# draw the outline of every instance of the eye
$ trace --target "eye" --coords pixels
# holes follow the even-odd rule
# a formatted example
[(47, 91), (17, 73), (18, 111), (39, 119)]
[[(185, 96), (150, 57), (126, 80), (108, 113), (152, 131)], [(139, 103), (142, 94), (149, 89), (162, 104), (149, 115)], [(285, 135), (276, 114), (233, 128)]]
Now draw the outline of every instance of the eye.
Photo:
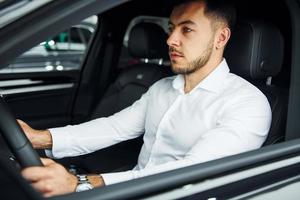
[(183, 27), (182, 31), (184, 32), (182, 33), (188, 33), (193, 31), (193, 30), (187, 27)]

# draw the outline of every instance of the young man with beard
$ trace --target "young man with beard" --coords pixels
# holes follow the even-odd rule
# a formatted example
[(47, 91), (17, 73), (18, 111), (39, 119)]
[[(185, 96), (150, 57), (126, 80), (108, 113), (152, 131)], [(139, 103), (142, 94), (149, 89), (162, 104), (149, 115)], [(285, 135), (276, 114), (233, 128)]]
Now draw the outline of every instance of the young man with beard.
[(256, 88), (245, 80), (231, 73), (223, 56), (224, 49), (230, 37), (235, 17), (234, 9), (223, 1), (211, 0), (190, 0), (175, 6), (170, 16), (168, 45), (172, 69), (177, 76), (165, 78), (157, 82), (137, 101), (131, 106), (107, 118), (100, 118), (83, 124), (41, 131), (32, 129), (26, 124), (20, 121), (22, 127), (35, 148), (42, 148), (49, 149), (47, 153), (55, 158), (80, 155), (92, 152), (119, 142), (137, 137), (144, 133), (144, 143), (138, 159), (138, 163), (134, 169), (129, 171), (96, 175), (80, 176), (80, 182), (76, 176), (69, 173), (60, 165), (49, 159), (42, 159), (45, 166), (41, 167), (30, 167), (22, 171), (23, 176), (30, 181), (35, 188), (48, 196), (83, 190), (81, 182), (88, 181), (85, 189), (107, 185), (211, 160), (259, 148), (263, 143), (268, 133), (271, 121), (271, 109), (265, 96)]

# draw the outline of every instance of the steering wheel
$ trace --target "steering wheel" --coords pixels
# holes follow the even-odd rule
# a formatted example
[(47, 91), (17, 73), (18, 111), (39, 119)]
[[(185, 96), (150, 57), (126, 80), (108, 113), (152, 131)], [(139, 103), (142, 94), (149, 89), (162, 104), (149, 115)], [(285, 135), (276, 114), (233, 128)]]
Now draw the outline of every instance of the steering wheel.
[(33, 148), (30, 142), (25, 135), (15, 118), (11, 111), (9, 110), (8, 106), (4, 100), (0, 96), (0, 133), (1, 131), (3, 137), (7, 144), (19, 163), (22, 168), (33, 166), (41, 166), (43, 165), (37, 153)]

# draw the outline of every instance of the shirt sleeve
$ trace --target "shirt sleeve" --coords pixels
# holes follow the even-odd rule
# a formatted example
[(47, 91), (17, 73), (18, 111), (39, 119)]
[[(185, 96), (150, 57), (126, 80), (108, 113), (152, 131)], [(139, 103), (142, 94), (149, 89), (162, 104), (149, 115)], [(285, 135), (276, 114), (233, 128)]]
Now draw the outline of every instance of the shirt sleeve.
[(181, 160), (173, 161), (163, 164), (152, 166), (151, 167), (139, 170), (130, 170), (123, 172), (107, 173), (101, 174), (102, 177), (105, 183), (105, 185), (109, 185), (134, 179), (163, 172), (168, 171), (195, 164), (198, 163), (191, 160), (188, 159), (190, 158), (186, 158)]
[(148, 97), (150, 92), (149, 91), (131, 106), (107, 118), (101, 118), (77, 125), (49, 129), (52, 137), (52, 141), (53, 145), (51, 150), (46, 150), (46, 155), (53, 158), (60, 158), (72, 156), (76, 156), (93, 152), (100, 149), (110, 146), (117, 143), (137, 137), (144, 133), (145, 124), (145, 117), (147, 106)]
[(268, 102), (264, 95), (253, 97), (243, 99), (236, 102), (232, 101), (230, 103), (232, 104), (219, 118), (215, 127), (203, 134), (201, 138), (197, 141), (195, 143), (182, 159), (177, 160), (144, 168), (140, 170), (134, 170), (123, 172), (102, 174), (102, 176), (106, 185), (112, 184), (137, 178), (159, 173), (208, 161), (232, 155), (259, 148), (264, 142), (269, 130), (271, 123), (271, 110)]

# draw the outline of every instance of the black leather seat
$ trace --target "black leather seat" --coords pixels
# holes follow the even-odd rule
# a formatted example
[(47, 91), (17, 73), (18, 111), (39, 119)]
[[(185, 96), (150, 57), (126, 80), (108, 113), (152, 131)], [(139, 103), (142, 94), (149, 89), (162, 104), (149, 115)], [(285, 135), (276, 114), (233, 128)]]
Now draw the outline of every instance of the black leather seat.
[(259, 88), (267, 97), (271, 106), (272, 112), (272, 124), (267, 139), (263, 145), (273, 144), (284, 140), (285, 129), (287, 113), (287, 90), (272, 84), (272, 77), (275, 77), (281, 70), (283, 59), (283, 38), (279, 30), (274, 26), (266, 22), (254, 20), (249, 20), (247, 21), (243, 21), (237, 24), (229, 43), (225, 50), (225, 57), (232, 72), (246, 79)]
[(132, 28), (129, 35), (128, 46), (128, 50), (131, 56), (140, 60), (144, 59), (149, 62), (142, 62), (125, 67), (116, 80), (108, 89), (106, 93), (94, 110), (90, 119), (109, 116), (129, 106), (142, 96), (142, 94), (146, 92), (151, 85), (158, 80), (171, 74), (171, 71), (169, 67), (161, 65), (158, 63), (150, 63), (151, 60), (162, 61), (168, 57), (168, 47), (166, 43), (167, 35), (163, 29), (159, 25), (152, 23), (139, 23)]
[[(167, 35), (163, 29), (158, 25), (151, 23), (139, 23), (133, 27), (129, 35), (128, 48), (129, 52), (132, 57), (147, 61), (128, 66), (121, 72), (114, 83), (108, 87), (107, 91), (102, 99), (98, 104), (91, 115), (91, 119), (109, 116), (129, 106), (141, 97), (143, 93), (145, 93), (152, 84), (162, 78), (172, 74), (170, 67), (157, 63), (151, 63), (150, 60), (160, 60), (168, 58), (168, 47), (166, 43)], [(83, 170), (89, 172), (102, 172), (121, 171), (133, 168), (136, 164), (139, 153), (143, 142), (141, 137), (136, 139), (120, 143), (108, 148), (83, 156), (80, 162), (75, 163), (83, 168)], [(105, 160), (105, 163), (99, 162), (99, 158)]]

